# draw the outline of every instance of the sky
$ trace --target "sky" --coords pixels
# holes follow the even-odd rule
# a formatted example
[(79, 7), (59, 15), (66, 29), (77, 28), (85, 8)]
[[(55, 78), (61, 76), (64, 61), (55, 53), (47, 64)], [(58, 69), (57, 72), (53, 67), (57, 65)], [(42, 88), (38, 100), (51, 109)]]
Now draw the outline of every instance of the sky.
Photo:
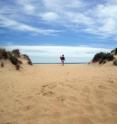
[(13, 49), (18, 48), (24, 53), (28, 54), (31, 58), (33, 62), (46, 63), (52, 62), (59, 63), (59, 55), (64, 54), (66, 58), (66, 62), (89, 62), (96, 53), (102, 51), (107, 52), (117, 47), (117, 0), (0, 0), (0, 47), (4, 47), (7, 49)]

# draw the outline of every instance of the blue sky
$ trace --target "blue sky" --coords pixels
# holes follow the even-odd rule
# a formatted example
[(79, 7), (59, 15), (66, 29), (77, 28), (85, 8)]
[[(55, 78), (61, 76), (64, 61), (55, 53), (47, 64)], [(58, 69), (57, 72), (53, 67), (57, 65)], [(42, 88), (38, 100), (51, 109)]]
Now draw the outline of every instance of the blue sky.
[[(64, 53), (67, 58), (66, 61), (69, 62), (88, 62), (93, 56), (96, 52), (103, 51), (109, 51), (117, 46), (117, 1), (115, 0), (0, 0), (0, 46), (5, 46), (7, 49), (18, 48), (25, 53), (29, 54), (34, 62), (58, 62), (59, 60), (57, 59), (60, 54)], [(53, 51), (50, 50), (53, 49)], [(40, 51), (41, 48), (41, 53)]]

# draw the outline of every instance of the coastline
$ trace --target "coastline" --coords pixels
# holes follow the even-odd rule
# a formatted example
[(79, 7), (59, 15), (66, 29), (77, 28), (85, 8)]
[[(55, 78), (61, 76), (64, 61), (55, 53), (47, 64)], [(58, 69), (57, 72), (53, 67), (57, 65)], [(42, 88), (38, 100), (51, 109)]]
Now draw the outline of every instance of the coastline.
[[(88, 64), (88, 62), (80, 62), (78, 63), (63, 63), (66, 64), (70, 64), (68, 65), (73, 64), (77, 64), (75, 65), (80, 64)], [(49, 65), (54, 64), (52, 65), (58, 64), (62, 64), (60, 63), (32, 63), (36, 65), (37, 64), (46, 64), (48, 65), (51, 64)]]

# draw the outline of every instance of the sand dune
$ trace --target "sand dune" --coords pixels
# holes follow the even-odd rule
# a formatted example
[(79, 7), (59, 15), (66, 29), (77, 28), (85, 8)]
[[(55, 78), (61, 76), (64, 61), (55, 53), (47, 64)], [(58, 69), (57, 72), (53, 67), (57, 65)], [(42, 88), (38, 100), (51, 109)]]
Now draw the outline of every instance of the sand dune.
[(5, 68), (0, 68), (0, 124), (116, 124), (117, 122), (117, 68), (109, 65), (105, 66), (91, 65), (67, 65), (63, 66), (57, 65), (35, 65), (31, 66), (25, 65), (25, 69), (22, 69), (19, 71), (14, 70), (9, 67)]

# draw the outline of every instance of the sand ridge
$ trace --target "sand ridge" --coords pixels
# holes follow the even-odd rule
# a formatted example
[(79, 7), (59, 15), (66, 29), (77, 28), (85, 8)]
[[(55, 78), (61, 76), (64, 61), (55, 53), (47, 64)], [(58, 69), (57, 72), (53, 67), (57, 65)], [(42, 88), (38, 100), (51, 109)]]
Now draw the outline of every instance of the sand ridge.
[(116, 124), (117, 120), (117, 98), (116, 100), (117, 92), (117, 68), (113, 66), (83, 65), (67, 65), (63, 66), (59, 65), (46, 65), (40, 64), (42, 65), (34, 65), (31, 67), (27, 66), (19, 71), (13, 70), (7, 68), (3, 69), (0, 68), (0, 102), (1, 100), (0, 107), (0, 124)]

